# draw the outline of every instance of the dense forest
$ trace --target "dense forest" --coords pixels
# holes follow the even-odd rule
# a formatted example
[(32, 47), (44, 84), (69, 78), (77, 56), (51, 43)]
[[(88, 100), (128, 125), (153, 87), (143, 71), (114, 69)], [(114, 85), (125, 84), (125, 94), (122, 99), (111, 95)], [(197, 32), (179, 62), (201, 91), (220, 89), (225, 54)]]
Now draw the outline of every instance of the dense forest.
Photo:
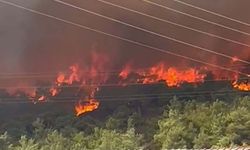
[(109, 150), (150, 149), (190, 148), (225, 148), (237, 146), (246, 146), (250, 144), (250, 98), (247, 93), (243, 94), (232, 93), (220, 95), (211, 93), (207, 95), (192, 96), (190, 95), (184, 97), (176, 96), (166, 98), (156, 97), (149, 99), (145, 99), (125, 101), (110, 101), (102, 102), (100, 109), (77, 117), (65, 109), (66, 103), (56, 107), (54, 104), (38, 104), (34, 106), (15, 104), (16, 106), (6, 104), (0, 106), (1, 114), (8, 116), (1, 120), (1, 124), (0, 149), (27, 150), (60, 150), (64, 149), (75, 150), (92, 149)]

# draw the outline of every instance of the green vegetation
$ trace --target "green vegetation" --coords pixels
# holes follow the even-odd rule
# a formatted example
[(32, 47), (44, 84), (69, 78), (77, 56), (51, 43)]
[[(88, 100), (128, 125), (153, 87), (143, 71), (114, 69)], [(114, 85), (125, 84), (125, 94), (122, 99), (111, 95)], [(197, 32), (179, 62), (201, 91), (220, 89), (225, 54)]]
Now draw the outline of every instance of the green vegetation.
[[(222, 148), (236, 146), (250, 145), (250, 97), (237, 97), (236, 95), (232, 101), (221, 100), (207, 101), (197, 99), (195, 100), (181, 99), (173, 98), (170, 100), (162, 102), (156, 101), (148, 102), (142, 101), (127, 103), (122, 103), (112, 111), (111, 115), (101, 116), (103, 112), (92, 112), (95, 116), (90, 113), (84, 116), (78, 117), (64, 113), (45, 114), (39, 118), (30, 123), (28, 118), (20, 120), (6, 122), (1, 125), (2, 134), (0, 137), (0, 150), (8, 149), (13, 150), (83, 150), (87, 149), (108, 150), (164, 149), (177, 148)], [(102, 109), (109, 108), (111, 104), (104, 105)]]
[(183, 103), (177, 101), (173, 101), (168, 110), (164, 112), (163, 118), (159, 122), (159, 131), (155, 136), (155, 140), (159, 143), (163, 149), (176, 148), (199, 148), (197, 149), (206, 148), (213, 148), (228, 147), (232, 145), (239, 145), (250, 144), (250, 101), (249, 97), (245, 97), (237, 100), (230, 104), (217, 100), (212, 103), (200, 103), (195, 101), (191, 101)]

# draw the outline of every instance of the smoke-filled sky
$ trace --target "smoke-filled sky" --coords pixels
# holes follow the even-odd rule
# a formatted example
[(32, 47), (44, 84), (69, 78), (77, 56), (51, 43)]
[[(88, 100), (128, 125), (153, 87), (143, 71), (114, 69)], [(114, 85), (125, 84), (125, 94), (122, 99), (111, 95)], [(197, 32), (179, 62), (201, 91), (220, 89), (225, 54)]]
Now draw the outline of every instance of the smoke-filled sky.
[[(131, 44), (71, 25), (46, 17), (35, 14), (15, 7), (0, 3), (0, 73), (50, 72), (54, 72), (66, 69), (69, 65), (77, 63), (83, 64), (84, 63), (88, 64), (90, 60), (91, 51), (108, 55), (112, 65), (117, 68), (127, 63), (132, 63), (140, 67), (145, 67), (160, 61), (164, 61), (174, 66), (186, 64), (194, 65), (193, 63), (185, 61), (184, 59), (154, 51), (150, 49)], [(5, 0), (10, 2), (70, 21), (90, 27), (112, 34), (147, 44), (151, 46), (168, 50), (173, 52), (205, 61), (219, 64), (225, 66), (232, 60), (227, 59), (178, 43), (113, 22), (69, 7), (58, 3), (52, 0)], [(161, 22), (111, 6), (102, 3), (95, 0), (63, 0), (66, 2), (125, 22), (190, 43), (215, 51), (238, 57), (247, 60), (250, 55), (250, 48), (224, 41), (220, 39), (209, 36)], [(164, 19), (227, 38), (245, 43), (250, 45), (249, 36), (235, 32), (195, 19), (154, 6), (140, 0), (128, 0), (124, 1), (112, 0), (107, 1), (142, 12)], [(250, 24), (249, 10), (250, 0), (222, 0), (218, 1), (212, 0), (189, 0), (185, 2), (241, 20)], [(197, 16), (246, 32), (250, 32), (250, 27), (237, 23), (182, 5), (171, 0), (151, 0), (154, 2)]]

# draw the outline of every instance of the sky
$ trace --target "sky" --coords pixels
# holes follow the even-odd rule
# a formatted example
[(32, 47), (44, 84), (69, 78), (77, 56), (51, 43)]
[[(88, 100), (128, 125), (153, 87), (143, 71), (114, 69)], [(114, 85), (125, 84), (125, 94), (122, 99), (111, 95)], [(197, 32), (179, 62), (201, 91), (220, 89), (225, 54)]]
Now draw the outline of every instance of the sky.
[[(90, 31), (53, 19), (35, 14), (25, 10), (4, 4), (0, 2), (0, 74), (13, 73), (13, 74), (24, 73), (38, 73), (57, 72), (65, 69), (72, 64), (78, 63), (87, 65), (91, 63), (91, 54), (93, 51), (108, 56), (113, 68), (119, 68), (127, 63), (131, 63), (139, 67), (144, 67), (162, 61), (169, 63), (172, 66), (177, 66), (185, 64), (187, 66), (194, 66), (199, 64), (181, 58), (155, 51), (151, 49), (132, 44)], [(231, 60), (182, 44), (123, 25), (64, 5), (51, 0), (5, 0), (15, 4), (51, 15), (79, 24), (100, 30), (107, 33), (112, 34), (175, 53), (202, 60), (200, 61), (215, 63), (219, 65), (226, 66)], [(223, 53), (231, 56), (235, 56), (248, 61), (250, 57), (250, 48), (192, 31), (130, 12), (93, 0), (63, 0), (63, 1), (79, 7), (93, 11), (124, 22), (186, 42), (217, 52)], [(250, 45), (249, 36), (232, 31), (171, 11), (155, 6), (149, 4), (140, 0), (128, 0), (124, 1), (110, 0), (106, 1), (132, 9), (199, 30), (244, 43)], [(235, 0), (222, 0), (218, 1), (214, 0), (186, 0), (185, 2), (249, 23), (250, 23), (249, 10), (250, 1), (246, 0), (237, 1)], [(243, 25), (229, 20), (194, 9), (171, 0), (152, 0), (153, 2), (212, 21), (246, 32), (250, 32), (250, 26)]]

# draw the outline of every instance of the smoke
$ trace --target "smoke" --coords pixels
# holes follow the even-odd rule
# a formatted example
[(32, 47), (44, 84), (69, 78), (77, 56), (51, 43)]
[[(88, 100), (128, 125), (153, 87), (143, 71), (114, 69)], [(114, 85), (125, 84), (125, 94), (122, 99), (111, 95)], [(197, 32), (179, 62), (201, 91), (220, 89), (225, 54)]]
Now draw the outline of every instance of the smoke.
[(15, 14), (20, 13), (17, 9), (11, 8), (4, 5), (1, 5), (0, 14), (0, 23), (1, 21), (0, 28), (0, 64), (1, 72), (17, 72), (22, 70), (22, 65), (21, 65), (23, 53), (25, 48), (25, 40), (27, 39), (26, 34), (24, 27), (25, 25), (21, 22), (29, 22), (29, 17), (24, 15), (23, 17), (19, 17), (19, 16)]
[[(108, 57), (111, 64), (109, 68), (116, 69), (121, 69), (128, 63), (133, 65), (138, 68), (151, 66), (160, 62), (165, 62), (170, 66), (184, 67), (196, 66), (199, 64), (173, 56), (154, 51), (147, 48), (138, 46), (89, 31), (42, 16), (37, 15), (14, 7), (1, 4), (0, 14), (0, 69), (2, 73), (10, 72), (13, 73), (56, 73), (60, 70), (65, 70), (71, 65), (77, 63), (81, 65), (91, 65), (91, 55), (94, 50), (97, 53), (105, 53)], [(110, 21), (80, 11), (49, 0), (12, 0), (14, 3), (50, 14), (60, 18), (101, 30), (116, 35), (170, 51), (204, 61), (221, 65), (226, 66), (232, 61), (221, 57), (195, 49), (191, 47), (168, 40)], [(203, 35), (145, 17), (138, 15), (94, 1), (90, 0), (79, 1), (75, 0), (69, 1), (65, 1), (76, 5), (123, 21), (156, 32), (203, 47), (240, 58), (249, 60), (250, 54), (248, 48)], [(150, 5), (138, 0), (122, 1), (113, 1), (112, 2), (143, 12), (176, 22), (181, 24), (230, 38), (248, 43), (249, 38), (245, 36), (223, 29), (208, 24), (203, 22)], [(228, 13), (228, 16), (238, 16), (237, 13), (242, 15), (242, 20), (247, 19), (247, 14), (242, 14), (244, 10), (235, 6), (236, 1), (224, 2), (230, 4), (225, 8), (221, 0), (216, 6), (213, 1), (200, 2), (194, 1), (201, 6), (214, 6), (216, 10), (223, 12)], [(197, 15), (202, 15), (215, 21), (222, 22), (223, 20), (214, 18), (210, 15), (201, 13), (173, 2), (169, 2), (155, 1), (158, 3), (167, 5), (177, 9)], [(228, 25), (240, 29), (246, 30), (247, 28), (240, 25), (224, 22)], [(26, 79), (28, 83), (35, 79)], [(102, 69), (106, 72), (106, 67)], [(4, 79), (0, 79), (2, 84)]]
[[(123, 85), (141, 83), (155, 83), (165, 79), (165, 85), (172, 86), (179, 86), (185, 83), (202, 82), (206, 75), (203, 71), (194, 70), (202, 66), (204, 71), (207, 68), (202, 65), (185, 59), (155, 51), (151, 49), (129, 43), (90, 31), (49, 18), (42, 16), (17, 8), (0, 3), (0, 89), (8, 87), (8, 94), (4, 90), (0, 91), (3, 98), (7, 97), (14, 93), (14, 96), (23, 97), (15, 94), (16, 89), (26, 92), (25, 99), (31, 99), (33, 102), (56, 98), (59, 93), (58, 98), (74, 93), (71, 89), (63, 88), (63, 85), (69, 82), (74, 86), (75, 82), (71, 82), (72, 79), (76, 80), (75, 75), (68, 78), (68, 67), (75, 63), (83, 73), (80, 74), (84, 81), (79, 82), (77, 85), (110, 82)], [(175, 42), (116, 23), (57, 3), (52, 0), (7, 0), (10, 2), (70, 21), (115, 35), (176, 53), (206, 62), (228, 67), (234, 65), (242, 65), (242, 63), (237, 62), (212, 54)], [(202, 47), (247, 60), (250, 58), (249, 48), (241, 46), (181, 28), (132, 13), (91, 0), (64, 0), (64, 1), (133, 25)], [(131, 0), (123, 1), (109, 0), (110, 2), (184, 25), (231, 39), (244, 42), (249, 44), (249, 37), (214, 26), (210, 24), (189, 18), (183, 15), (171, 12), (145, 3), (140, 0)], [(217, 2), (211, 1), (190, 1), (204, 8), (208, 7), (216, 11), (220, 11), (235, 18), (239, 17), (243, 20), (249, 20), (248, 14), (245, 11), (249, 5), (240, 4), (233, 0), (222, 0)], [(157, 3), (166, 5), (191, 14), (201, 16), (232, 27), (246, 31), (250, 31), (248, 27), (237, 24), (179, 5), (172, 1), (167, 1), (155, 0)], [(76, 108), (81, 112), (86, 104), (82, 106), (82, 101), (87, 102), (87, 106), (93, 106), (92, 111), (100, 105), (95, 103), (93, 94), (87, 95), (94, 90), (82, 88), (80, 92), (77, 88), (77, 94), (82, 98)], [(108, 72), (112, 70), (117, 70), (121, 72), (120, 76), (125, 80), (119, 83), (120, 77), (108, 78), (107, 76), (99, 75), (98, 71)], [(221, 76), (232, 77), (228, 72), (219, 69), (213, 70), (217, 75), (219, 80)], [(236, 81), (233, 86), (237, 89), (242, 90), (249, 89), (249, 84), (238, 84)], [(65, 73), (63, 77), (66, 80), (59, 84), (57, 76), (60, 72)], [(115, 90), (105, 89), (103, 93), (109, 93), (119, 95), (116, 90), (119, 88)], [(137, 93), (138, 89), (128, 89), (123, 93)], [(234, 70), (242, 70), (246, 73), (249, 73), (249, 69), (235, 67)], [(90, 97), (82, 97), (82, 92)], [(137, 68), (140, 72), (133, 73)], [(151, 67), (150, 69), (142, 70), (147, 67)], [(49, 89), (42, 88), (41, 84)], [(148, 93), (144, 89), (142, 93)], [(159, 88), (154, 88), (155, 92)]]

